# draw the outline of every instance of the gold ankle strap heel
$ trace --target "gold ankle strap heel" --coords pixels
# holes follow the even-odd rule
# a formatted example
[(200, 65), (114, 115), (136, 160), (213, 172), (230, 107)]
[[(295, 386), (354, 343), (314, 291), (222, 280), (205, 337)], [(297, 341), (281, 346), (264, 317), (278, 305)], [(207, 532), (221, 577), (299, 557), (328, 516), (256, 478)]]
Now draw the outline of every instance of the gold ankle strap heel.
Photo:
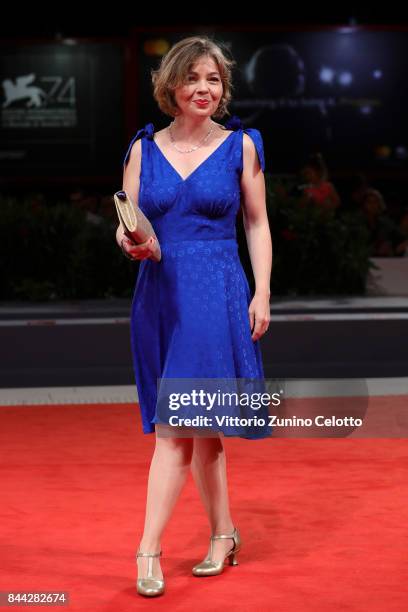
[(148, 570), (146, 578), (137, 578), (137, 592), (142, 595), (149, 596), (158, 596), (164, 592), (164, 579), (153, 578), (153, 558), (162, 556), (162, 550), (157, 553), (145, 553), (138, 551), (135, 558), (142, 557), (149, 557), (148, 564)]
[[(210, 536), (210, 554), (200, 563), (194, 566), (192, 570), (192, 573), (197, 576), (203, 576), (218, 575), (223, 571), (225, 559), (229, 558), (229, 564), (232, 566), (239, 565), (236, 557), (241, 548), (241, 538), (238, 529), (235, 527), (232, 534), (222, 534)], [(233, 539), (234, 545), (230, 551), (225, 556), (224, 560), (216, 562), (212, 560), (213, 548), (213, 541), (220, 539), (228, 539)]]

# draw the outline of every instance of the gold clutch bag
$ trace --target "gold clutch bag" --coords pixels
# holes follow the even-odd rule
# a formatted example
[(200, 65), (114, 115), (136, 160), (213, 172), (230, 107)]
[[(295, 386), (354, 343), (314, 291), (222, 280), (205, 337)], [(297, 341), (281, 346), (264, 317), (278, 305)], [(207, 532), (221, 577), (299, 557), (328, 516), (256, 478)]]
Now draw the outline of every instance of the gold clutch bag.
[(126, 191), (120, 190), (114, 194), (114, 200), (119, 220), (124, 228), (124, 233), (137, 244), (145, 242), (152, 236), (155, 238), (155, 249), (150, 258), (157, 262), (161, 261), (161, 252), (160, 245), (152, 225), (149, 220), (139, 208), (134, 206), (129, 195)]

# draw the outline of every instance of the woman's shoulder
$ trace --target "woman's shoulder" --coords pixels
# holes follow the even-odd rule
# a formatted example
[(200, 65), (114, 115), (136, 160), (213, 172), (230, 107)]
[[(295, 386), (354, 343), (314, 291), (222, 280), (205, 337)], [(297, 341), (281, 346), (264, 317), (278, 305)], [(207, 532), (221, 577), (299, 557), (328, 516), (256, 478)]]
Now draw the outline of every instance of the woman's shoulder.
[(134, 135), (131, 139), (128, 145), (126, 153), (124, 159), (123, 164), (125, 167), (129, 160), (130, 156), (135, 157), (133, 156), (140, 157), (141, 155), (141, 141), (143, 138), (147, 139), (152, 140), (155, 132), (154, 124), (150, 122), (143, 127), (138, 129)]
[(263, 139), (260, 130), (254, 127), (245, 127), (241, 119), (237, 115), (233, 115), (228, 120), (225, 125), (226, 128), (242, 134), (242, 146), (244, 151), (250, 153), (256, 150), (262, 170), (263, 172), (265, 169), (265, 157)]

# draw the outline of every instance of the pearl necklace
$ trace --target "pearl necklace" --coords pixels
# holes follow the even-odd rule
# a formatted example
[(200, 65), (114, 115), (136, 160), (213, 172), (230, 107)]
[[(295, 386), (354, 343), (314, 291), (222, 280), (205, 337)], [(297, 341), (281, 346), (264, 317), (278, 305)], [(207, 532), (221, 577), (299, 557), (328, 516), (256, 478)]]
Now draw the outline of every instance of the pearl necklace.
[(178, 152), (183, 153), (189, 153), (194, 151), (203, 146), (206, 141), (207, 141), (214, 129), (215, 125), (214, 121), (209, 131), (203, 140), (198, 144), (187, 150), (183, 150), (179, 149), (175, 143), (171, 129), (171, 126), (173, 126), (175, 122), (173, 121), (168, 127), (171, 143), (172, 145)]

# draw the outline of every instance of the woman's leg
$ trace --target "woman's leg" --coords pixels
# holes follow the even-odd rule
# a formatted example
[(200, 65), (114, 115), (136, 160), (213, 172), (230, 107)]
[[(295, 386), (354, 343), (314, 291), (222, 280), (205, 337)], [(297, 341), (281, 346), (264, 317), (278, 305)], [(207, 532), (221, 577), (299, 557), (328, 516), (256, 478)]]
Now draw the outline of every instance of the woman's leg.
[[(152, 458), (149, 471), (144, 529), (139, 548), (141, 552), (158, 552), (161, 548), (161, 538), (163, 530), (166, 525), (185, 482), (190, 466), (194, 442), (193, 438), (176, 438), (172, 436), (167, 437), (158, 435), (161, 426), (156, 423), (156, 437), (155, 448)], [(147, 573), (148, 557), (138, 557), (139, 577), (145, 577)], [(160, 566), (160, 557), (153, 558), (153, 575), (158, 578), (164, 578)]]
[[(232, 534), (234, 527), (230, 512), (226, 466), (226, 456), (221, 438), (195, 437), (191, 465), (191, 470), (209, 519), (212, 535), (219, 534)], [(232, 539), (213, 540), (213, 561), (221, 561), (234, 544)]]

